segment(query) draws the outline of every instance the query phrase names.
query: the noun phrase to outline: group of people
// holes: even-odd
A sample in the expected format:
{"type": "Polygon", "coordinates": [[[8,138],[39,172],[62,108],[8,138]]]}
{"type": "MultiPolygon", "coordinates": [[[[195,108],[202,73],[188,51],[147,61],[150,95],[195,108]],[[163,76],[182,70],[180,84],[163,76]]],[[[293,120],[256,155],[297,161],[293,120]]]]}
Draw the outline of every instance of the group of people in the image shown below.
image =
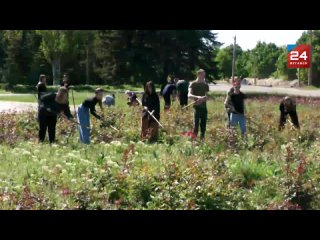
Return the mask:
{"type": "Polygon", "coordinates": [[[55,141],[56,127],[58,116],[65,118],[77,124],[79,132],[79,140],[81,143],[88,144],[90,143],[90,114],[99,120],[103,120],[103,116],[98,115],[95,108],[98,103],[102,111],[102,105],[111,106],[115,106],[115,94],[107,95],[103,101],[103,96],[104,90],[100,88],[96,89],[93,97],[84,100],[75,113],[77,121],[74,120],[75,117],[71,114],[69,103],[69,92],[71,88],[68,75],[64,74],[63,80],[61,82],[60,87],[57,93],[47,91],[46,82],[46,76],[42,74],[39,78],[39,81],[36,87],[38,94],[38,111],[39,133],[38,137],[40,142],[44,142],[46,133],[48,131],[49,142],[54,143],[55,141]]]}
{"type": "MultiPolygon", "coordinates": [[[[115,106],[115,94],[108,95],[103,99],[104,90],[100,88],[96,89],[93,97],[84,100],[77,110],[74,117],[71,113],[69,105],[69,92],[70,88],[69,77],[65,74],[57,93],[48,93],[46,85],[46,75],[40,75],[39,82],[36,87],[38,91],[38,102],[39,142],[43,142],[47,131],[49,136],[49,143],[55,142],[55,134],[58,115],[77,123],[79,132],[79,142],[86,144],[90,144],[90,114],[103,122],[104,117],[97,114],[95,107],[98,104],[103,114],[103,105],[110,106],[115,106]],[[77,121],[73,120],[76,116],[77,121]]],[[[164,110],[170,109],[172,96],[178,98],[182,107],[193,105],[193,127],[192,134],[197,137],[200,129],[200,139],[204,139],[205,135],[208,115],[207,105],[209,86],[205,79],[206,73],[203,69],[197,70],[197,76],[196,80],[190,83],[184,80],[175,79],[168,81],[167,85],[163,88],[162,94],[165,104],[164,110]],[[192,103],[188,105],[188,99],[193,99],[192,103]]],[[[130,91],[124,92],[128,97],[127,105],[132,106],[142,106],[141,129],[141,138],[150,140],[148,142],[156,142],[158,138],[160,119],[160,99],[157,93],[153,81],[145,83],[144,92],[140,101],[135,93],[130,91]]],[[[236,79],[227,94],[224,104],[228,117],[228,128],[233,129],[239,125],[242,135],[246,134],[245,100],[247,97],[241,90],[241,79],[236,79]]],[[[295,102],[292,98],[287,96],[281,100],[279,109],[280,113],[279,130],[283,130],[289,114],[293,124],[296,128],[300,128],[295,102]]]]}

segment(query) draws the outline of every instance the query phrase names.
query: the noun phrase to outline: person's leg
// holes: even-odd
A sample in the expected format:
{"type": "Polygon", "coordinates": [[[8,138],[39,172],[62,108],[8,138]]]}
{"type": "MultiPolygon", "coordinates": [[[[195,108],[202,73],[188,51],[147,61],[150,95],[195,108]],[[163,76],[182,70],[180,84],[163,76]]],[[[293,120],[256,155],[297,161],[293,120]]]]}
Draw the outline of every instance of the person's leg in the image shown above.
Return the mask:
{"type": "Polygon", "coordinates": [[[188,104],[188,93],[184,93],[186,94],[183,94],[184,98],[184,103],[186,107],[188,104]]]}
{"type": "Polygon", "coordinates": [[[200,127],[201,131],[200,139],[203,139],[205,136],[206,129],[207,119],[207,109],[205,108],[203,109],[201,109],[200,127]]]}
{"type": "Polygon", "coordinates": [[[242,135],[245,135],[246,133],[246,129],[247,131],[246,126],[246,117],[243,115],[239,115],[239,122],[240,128],[242,135]]]}
{"type": "Polygon", "coordinates": [[[193,129],[193,134],[197,136],[198,135],[199,127],[200,119],[199,114],[199,110],[198,108],[194,108],[194,114],[193,129]]]}
{"type": "Polygon", "coordinates": [[[80,124],[80,126],[78,126],[79,132],[79,140],[81,143],[88,144],[90,143],[90,118],[88,109],[82,106],[81,105],[78,109],[77,119],[80,124]]]}
{"type": "Polygon", "coordinates": [[[231,126],[230,122],[231,120],[231,112],[229,111],[227,111],[228,119],[227,127],[230,128],[231,126]]]}
{"type": "Polygon", "coordinates": [[[47,125],[47,121],[46,116],[40,113],[39,114],[39,133],[38,138],[39,136],[39,142],[44,142],[45,137],[46,133],[47,125]]]}
{"type": "Polygon", "coordinates": [[[290,112],[289,114],[292,121],[292,122],[296,128],[300,129],[300,127],[298,117],[296,110],[295,112],[290,112]]]}
{"type": "Polygon", "coordinates": [[[149,121],[147,116],[145,116],[141,118],[141,137],[142,139],[146,138],[147,135],[149,122],[147,121],[149,121]]]}
{"type": "Polygon", "coordinates": [[[280,116],[279,125],[279,131],[283,130],[286,122],[286,114],[285,114],[281,112],[280,116]]]}
{"type": "Polygon", "coordinates": [[[153,120],[151,120],[150,123],[149,127],[150,131],[150,135],[149,142],[152,143],[157,141],[158,139],[159,127],[158,123],[153,120]]]}
{"type": "Polygon", "coordinates": [[[164,110],[168,110],[170,107],[171,103],[170,99],[170,95],[165,95],[163,96],[164,98],[165,103],[164,110]]]}
{"type": "Polygon", "coordinates": [[[239,122],[238,115],[239,114],[232,113],[230,115],[230,127],[231,129],[235,129],[235,126],[236,128],[239,122]]]}
{"type": "Polygon", "coordinates": [[[83,132],[83,127],[82,123],[83,123],[82,117],[83,113],[82,106],[79,106],[78,108],[77,115],[77,119],[80,124],[79,126],[78,124],[79,137],[79,141],[80,143],[84,143],[83,132]]]}
{"type": "Polygon", "coordinates": [[[48,129],[49,141],[50,143],[54,143],[55,142],[56,126],[57,121],[57,117],[51,117],[53,116],[49,117],[48,118],[48,129]]]}
{"type": "Polygon", "coordinates": [[[84,109],[82,117],[82,124],[81,122],[82,127],[83,139],[83,143],[88,144],[90,144],[90,116],[89,109],[85,108],[84,109]]]}

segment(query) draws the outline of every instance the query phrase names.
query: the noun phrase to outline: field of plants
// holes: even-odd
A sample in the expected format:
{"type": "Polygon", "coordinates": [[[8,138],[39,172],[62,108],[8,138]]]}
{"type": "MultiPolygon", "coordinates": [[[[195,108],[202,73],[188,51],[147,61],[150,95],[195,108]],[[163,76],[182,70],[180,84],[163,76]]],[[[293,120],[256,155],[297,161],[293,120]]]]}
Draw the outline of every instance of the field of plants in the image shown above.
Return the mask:
{"type": "Polygon", "coordinates": [[[222,209],[320,209],[320,127],[318,105],[320,100],[298,99],[298,112],[302,131],[293,130],[289,122],[283,132],[278,132],[278,97],[252,97],[247,100],[248,132],[247,139],[242,139],[240,134],[231,135],[226,126],[226,116],[223,106],[224,96],[214,96],[208,102],[209,115],[206,138],[204,143],[182,135],[192,129],[192,108],[182,111],[176,101],[169,113],[161,111],[161,123],[165,126],[166,132],[161,130],[158,144],[150,144],[140,140],[140,108],[128,108],[124,95],[117,94],[117,107],[105,109],[105,115],[121,132],[117,132],[111,128],[101,128],[100,123],[92,119],[92,144],[88,146],[78,143],[78,134],[76,125],[60,119],[57,128],[58,143],[53,145],[37,143],[38,128],[34,113],[17,114],[13,112],[0,115],[0,209],[222,209]]]}

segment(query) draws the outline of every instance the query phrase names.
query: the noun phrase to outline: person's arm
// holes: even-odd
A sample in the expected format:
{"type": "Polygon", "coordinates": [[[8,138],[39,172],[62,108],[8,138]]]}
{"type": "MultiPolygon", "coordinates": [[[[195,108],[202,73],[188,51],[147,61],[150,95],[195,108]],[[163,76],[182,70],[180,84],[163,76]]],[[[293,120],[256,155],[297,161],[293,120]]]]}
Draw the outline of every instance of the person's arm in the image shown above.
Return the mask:
{"type": "Polygon", "coordinates": [[[55,100],[55,94],[49,93],[50,94],[46,94],[40,97],[42,98],[40,98],[41,102],[42,102],[46,105],[47,104],[50,102],[55,100]]]}
{"type": "Polygon", "coordinates": [[[94,105],[90,107],[90,113],[95,117],[100,120],[101,119],[101,115],[100,117],[96,112],[95,107],[94,105]]]}
{"type": "Polygon", "coordinates": [[[284,113],[285,109],[284,107],[284,103],[282,102],[281,101],[279,108],[280,112],[283,113],[284,113]]]}
{"type": "Polygon", "coordinates": [[[74,118],[71,113],[70,106],[68,104],[64,104],[63,109],[62,113],[63,111],[63,113],[67,118],[68,119],[73,119],[74,118]]]}
{"type": "Polygon", "coordinates": [[[228,91],[224,104],[226,109],[226,110],[230,112],[234,112],[235,110],[235,109],[232,103],[231,98],[231,93],[230,95],[228,91]]]}

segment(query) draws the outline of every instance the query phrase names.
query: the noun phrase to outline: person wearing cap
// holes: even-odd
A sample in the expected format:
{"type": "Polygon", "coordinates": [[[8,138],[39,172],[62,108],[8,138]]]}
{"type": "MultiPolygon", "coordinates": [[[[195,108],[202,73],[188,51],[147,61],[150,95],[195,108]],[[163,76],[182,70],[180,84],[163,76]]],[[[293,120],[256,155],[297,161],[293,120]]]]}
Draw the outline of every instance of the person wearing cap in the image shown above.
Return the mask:
{"type": "Polygon", "coordinates": [[[78,126],[79,134],[79,142],[86,144],[90,144],[90,117],[89,112],[96,118],[100,120],[103,118],[96,113],[95,105],[98,103],[101,109],[102,112],[103,108],[102,104],[103,94],[103,89],[99,88],[95,90],[95,96],[87,99],[78,107],[77,116],[78,121],[80,125],[78,126]]]}
{"type": "Polygon", "coordinates": [[[113,95],[109,95],[105,96],[104,101],[103,99],[103,104],[109,107],[114,106],[115,106],[115,94],[111,94],[113,95]]]}
{"type": "Polygon", "coordinates": [[[205,82],[205,78],[206,72],[202,69],[201,69],[197,71],[197,79],[190,84],[189,89],[188,97],[194,99],[195,103],[193,104],[194,112],[193,131],[193,133],[196,137],[198,135],[199,127],[200,126],[201,133],[200,135],[200,139],[204,139],[206,130],[207,116],[208,112],[207,111],[207,107],[206,103],[207,99],[207,94],[209,91],[209,85],[205,82]]]}
{"type": "Polygon", "coordinates": [[[296,108],[296,104],[295,100],[288,96],[287,96],[282,99],[281,100],[279,108],[280,112],[279,129],[279,131],[283,130],[287,119],[287,115],[289,115],[295,128],[300,129],[300,127],[297,113],[296,108]]]}
{"type": "Polygon", "coordinates": [[[228,92],[227,97],[225,101],[225,107],[229,110],[230,114],[230,127],[234,128],[235,127],[239,125],[242,135],[245,135],[246,131],[246,123],[245,110],[245,106],[244,101],[247,97],[245,94],[240,91],[241,85],[241,79],[236,79],[233,83],[233,88],[228,92]]]}

